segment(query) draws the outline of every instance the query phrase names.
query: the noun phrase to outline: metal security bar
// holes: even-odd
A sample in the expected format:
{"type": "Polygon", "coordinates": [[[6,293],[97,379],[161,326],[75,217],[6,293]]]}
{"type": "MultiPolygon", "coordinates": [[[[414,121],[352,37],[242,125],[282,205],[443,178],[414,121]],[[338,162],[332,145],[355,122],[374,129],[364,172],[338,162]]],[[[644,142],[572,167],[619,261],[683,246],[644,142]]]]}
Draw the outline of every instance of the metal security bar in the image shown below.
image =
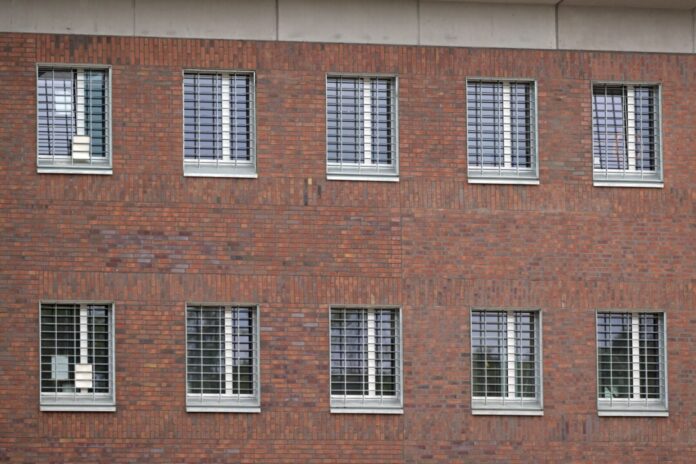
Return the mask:
{"type": "Polygon", "coordinates": [[[397,175],[397,155],[396,102],[395,79],[378,77],[362,77],[328,76],[327,82],[327,169],[329,173],[352,175],[397,175]]]}
{"type": "Polygon", "coordinates": [[[467,84],[467,114],[468,172],[470,177],[485,178],[538,179],[536,144],[536,102],[534,82],[508,81],[469,80],[467,84]]]}
{"type": "Polygon", "coordinates": [[[402,383],[400,352],[401,348],[399,314],[398,309],[388,308],[331,308],[331,391],[332,407],[373,408],[389,408],[400,407],[402,383]]]}
{"type": "Polygon", "coordinates": [[[504,311],[474,310],[471,315],[472,379],[473,409],[541,409],[541,349],[539,325],[539,313],[535,311],[504,311]]]}
{"type": "Polygon", "coordinates": [[[255,307],[193,305],[188,305],[186,313],[187,359],[187,402],[189,409],[193,408],[219,407],[258,408],[259,390],[258,365],[259,361],[257,316],[255,307]]]}
{"type": "Polygon", "coordinates": [[[85,169],[105,169],[110,167],[110,90],[108,69],[67,68],[39,67],[37,79],[37,131],[38,163],[39,167],[47,167],[85,169]]]}
{"type": "Polygon", "coordinates": [[[593,89],[592,107],[593,137],[593,167],[595,180],[615,181],[653,181],[661,179],[659,131],[659,92],[657,86],[604,84],[594,84],[593,89]]]}
{"type": "Polygon", "coordinates": [[[41,406],[67,406],[112,405],[114,399],[113,330],[112,305],[101,304],[42,303],[40,331],[41,339],[41,406]]]}
{"type": "Polygon", "coordinates": [[[666,383],[663,314],[653,313],[597,313],[598,396],[600,408],[640,409],[660,407],[665,404],[666,383]]]}
{"type": "Polygon", "coordinates": [[[233,73],[187,72],[184,75],[184,168],[186,174],[212,175],[224,173],[232,174],[251,175],[255,174],[254,79],[253,73],[233,73]]]}

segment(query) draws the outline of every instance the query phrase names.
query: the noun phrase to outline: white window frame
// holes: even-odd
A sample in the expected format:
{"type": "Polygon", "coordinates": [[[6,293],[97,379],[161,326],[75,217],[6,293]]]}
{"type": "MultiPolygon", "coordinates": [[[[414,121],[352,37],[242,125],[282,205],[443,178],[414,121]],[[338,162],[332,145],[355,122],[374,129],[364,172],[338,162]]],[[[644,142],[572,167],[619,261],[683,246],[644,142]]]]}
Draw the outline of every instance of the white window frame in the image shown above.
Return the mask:
{"type": "Polygon", "coordinates": [[[116,412],[116,391],[115,364],[116,360],[115,349],[115,306],[113,301],[87,300],[40,300],[39,305],[39,386],[40,411],[49,412],[116,412]],[[82,328],[87,325],[87,305],[102,305],[109,306],[108,316],[109,356],[109,393],[84,393],[80,392],[66,393],[50,393],[42,391],[42,321],[42,308],[43,304],[63,304],[80,306],[80,357],[88,357],[87,348],[88,332],[82,328]]]}
{"type": "Polygon", "coordinates": [[[325,133],[326,145],[325,152],[326,172],[328,180],[378,181],[399,182],[399,81],[398,76],[391,74],[334,73],[327,73],[325,77],[325,133]],[[370,85],[372,79],[388,79],[392,81],[392,89],[393,143],[392,162],[390,166],[376,166],[366,161],[371,159],[372,129],[370,124],[371,120],[371,102],[366,99],[363,105],[366,116],[364,121],[363,134],[363,139],[365,158],[365,162],[355,163],[329,162],[328,156],[329,138],[328,128],[329,118],[328,81],[332,78],[363,79],[364,95],[371,95],[371,89],[370,85]]]}
{"type": "Polygon", "coordinates": [[[469,332],[471,360],[470,365],[470,379],[472,410],[472,415],[504,415],[543,416],[543,326],[542,311],[538,308],[506,308],[476,307],[470,309],[470,328],[469,332]],[[480,397],[474,396],[474,367],[473,318],[474,312],[492,312],[497,313],[502,312],[506,313],[507,345],[507,362],[508,394],[503,397],[480,397]],[[515,313],[531,313],[535,315],[536,344],[535,348],[536,368],[535,398],[521,398],[516,396],[516,361],[517,355],[515,349],[515,313]]]}
{"type": "Polygon", "coordinates": [[[662,84],[657,82],[621,81],[592,81],[590,85],[590,110],[591,114],[590,135],[593,144],[592,157],[593,183],[594,187],[627,187],[650,188],[664,188],[663,173],[664,159],[662,145],[662,84]],[[593,103],[595,86],[608,86],[620,86],[626,88],[627,94],[626,108],[633,107],[635,112],[635,100],[631,102],[628,93],[636,87],[646,86],[654,88],[655,95],[656,119],[654,131],[656,140],[654,149],[656,169],[653,174],[649,171],[639,171],[635,169],[636,152],[635,119],[635,115],[627,115],[626,147],[628,159],[628,169],[607,169],[595,168],[594,145],[594,116],[593,103]]]}
{"type": "Polygon", "coordinates": [[[404,382],[403,365],[403,335],[402,311],[401,307],[389,305],[346,305],[336,304],[329,307],[329,390],[331,413],[346,414],[403,414],[403,386],[404,382]],[[368,395],[352,397],[348,395],[334,395],[331,391],[332,376],[331,372],[333,363],[331,349],[331,327],[332,313],[334,309],[339,310],[344,309],[363,310],[367,311],[368,365],[368,391],[368,395]],[[386,398],[375,394],[376,384],[375,374],[369,374],[375,371],[376,355],[374,337],[374,316],[377,309],[384,309],[396,311],[399,320],[396,325],[397,333],[395,338],[397,346],[396,352],[398,357],[396,364],[397,374],[397,390],[394,398],[386,398]],[[373,346],[370,351],[370,342],[373,346]]]}
{"type": "Polygon", "coordinates": [[[465,81],[465,98],[467,119],[466,126],[467,131],[466,158],[468,183],[475,184],[501,184],[524,185],[539,185],[538,115],[538,97],[537,80],[528,78],[467,77],[465,81]],[[504,166],[494,167],[475,166],[469,163],[469,124],[468,117],[469,109],[468,88],[470,83],[499,83],[503,85],[503,133],[504,166]],[[510,84],[529,84],[532,94],[531,102],[533,114],[530,118],[531,154],[531,168],[512,167],[512,138],[510,96],[510,84]]]}
{"type": "MultiPolygon", "coordinates": [[[[112,145],[113,134],[112,127],[112,70],[110,65],[96,64],[48,63],[37,63],[35,67],[36,124],[36,147],[37,173],[42,174],[52,173],[59,174],[89,174],[112,175],[113,154],[112,145]],[[106,119],[105,123],[106,139],[105,149],[106,155],[104,161],[89,156],[89,160],[77,160],[70,157],[54,157],[50,160],[41,157],[39,151],[39,103],[39,71],[46,68],[64,71],[77,71],[79,81],[80,75],[84,76],[84,72],[89,70],[100,71],[106,71],[106,119]]],[[[84,115],[80,118],[80,106],[84,114],[84,86],[77,84],[77,94],[73,97],[77,100],[76,135],[86,136],[84,125],[85,119],[84,115]]]]}
{"type": "Polygon", "coordinates": [[[603,309],[595,312],[596,384],[596,391],[598,416],[617,417],[669,417],[668,398],[667,324],[666,312],[651,310],[637,310],[603,309]],[[660,316],[662,325],[660,344],[659,349],[661,353],[661,371],[664,376],[662,380],[664,386],[661,399],[642,399],[634,393],[634,399],[609,399],[601,398],[600,383],[600,366],[599,337],[598,333],[599,327],[599,313],[604,314],[631,314],[631,352],[632,374],[631,379],[633,388],[640,387],[640,350],[639,329],[640,314],[656,314],[660,316]]]}
{"type": "Polygon", "coordinates": [[[258,179],[257,166],[256,94],[256,74],[254,70],[184,69],[182,75],[182,148],[183,172],[185,177],[218,177],[258,179]],[[186,149],[185,80],[186,74],[218,74],[222,79],[222,128],[222,161],[218,159],[198,159],[194,161],[186,159],[186,149]],[[250,160],[230,160],[231,129],[230,122],[230,97],[229,92],[230,78],[235,75],[248,75],[250,80],[249,105],[250,111],[249,124],[250,160]]]}
{"type": "MultiPolygon", "coordinates": [[[[186,364],[185,375],[186,408],[187,412],[197,413],[202,412],[261,413],[260,350],[260,334],[259,305],[254,303],[243,303],[187,302],[184,307],[184,322],[186,343],[185,352],[185,360],[186,364]],[[232,351],[231,328],[230,322],[233,308],[252,308],[254,316],[252,331],[253,335],[254,363],[253,374],[254,394],[240,394],[188,393],[188,340],[189,336],[188,327],[188,307],[207,307],[214,308],[225,307],[225,351],[232,351]],[[226,338],[229,331],[230,339],[226,338]]],[[[228,377],[232,371],[232,366],[225,363],[225,385],[232,382],[228,377]]]]}

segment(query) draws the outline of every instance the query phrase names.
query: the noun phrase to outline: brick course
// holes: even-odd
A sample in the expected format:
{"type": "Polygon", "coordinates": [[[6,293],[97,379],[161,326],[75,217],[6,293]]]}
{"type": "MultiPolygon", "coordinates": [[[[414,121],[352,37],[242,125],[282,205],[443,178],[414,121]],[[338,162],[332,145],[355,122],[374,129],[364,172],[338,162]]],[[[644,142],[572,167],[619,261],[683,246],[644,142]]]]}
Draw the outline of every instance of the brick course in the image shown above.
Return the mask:
{"type": "Polygon", "coordinates": [[[0,462],[541,462],[696,462],[696,111],[696,55],[482,49],[13,34],[0,35],[0,339],[0,462]],[[115,302],[117,413],[39,413],[38,308],[41,299],[111,299],[115,302]],[[35,63],[93,63],[113,66],[113,176],[36,174],[35,63]],[[262,414],[186,414],[184,306],[187,301],[246,301],[260,304],[262,414]],[[403,309],[405,404],[403,416],[329,414],[328,306],[335,303],[400,305],[403,309]],[[182,177],[182,68],[254,69],[257,79],[258,180],[182,177]],[[325,76],[327,72],[393,73],[399,77],[400,183],[326,181],[325,172],[325,76]],[[469,313],[471,307],[531,307],[543,310],[544,417],[473,417],[470,410],[469,313]],[[540,186],[468,185],[466,174],[465,80],[467,76],[524,77],[538,80],[540,186]],[[662,309],[666,311],[670,418],[599,418],[596,412],[595,309],[662,309]],[[590,85],[594,79],[661,82],[665,189],[596,188],[592,186],[590,85]]]}

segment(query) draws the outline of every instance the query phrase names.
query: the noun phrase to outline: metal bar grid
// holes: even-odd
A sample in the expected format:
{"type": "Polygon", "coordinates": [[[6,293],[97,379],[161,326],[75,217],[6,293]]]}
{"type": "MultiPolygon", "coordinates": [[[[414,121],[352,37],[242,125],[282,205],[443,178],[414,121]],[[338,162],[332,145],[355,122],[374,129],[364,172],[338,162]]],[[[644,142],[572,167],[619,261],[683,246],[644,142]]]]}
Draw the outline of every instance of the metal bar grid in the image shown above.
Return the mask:
{"type": "Polygon", "coordinates": [[[184,168],[190,167],[206,170],[242,170],[254,173],[256,168],[255,151],[255,92],[254,73],[248,72],[185,71],[183,76],[184,88],[183,96],[184,114],[184,168]]]}
{"type": "Polygon", "coordinates": [[[40,308],[40,356],[41,400],[43,404],[76,404],[81,405],[113,403],[114,390],[113,314],[111,304],[81,303],[41,303],[40,308]]]}
{"type": "Polygon", "coordinates": [[[258,365],[259,361],[258,342],[258,325],[257,308],[252,306],[210,305],[187,305],[186,313],[187,365],[187,398],[201,405],[231,405],[236,403],[249,405],[258,403],[259,391],[258,365]]]}
{"type": "Polygon", "coordinates": [[[666,365],[664,345],[664,315],[659,313],[631,313],[601,312],[597,315],[598,398],[601,406],[628,408],[643,407],[665,402],[666,388],[666,365]]]}
{"type": "Polygon", "coordinates": [[[333,405],[378,407],[399,404],[402,387],[400,349],[400,326],[398,309],[390,308],[340,308],[331,308],[331,396],[333,405]]]}
{"type": "Polygon", "coordinates": [[[595,179],[606,180],[626,180],[633,181],[661,179],[659,100],[659,87],[654,85],[626,84],[594,84],[592,88],[592,117],[593,167],[595,179]]]}
{"type": "Polygon", "coordinates": [[[472,395],[477,406],[509,407],[513,408],[534,403],[540,406],[541,396],[541,350],[539,316],[538,311],[486,310],[474,310],[471,314],[472,376],[472,395]]]}
{"type": "Polygon", "coordinates": [[[536,106],[535,83],[515,80],[476,80],[467,80],[467,127],[468,171],[470,175],[484,177],[537,177],[536,130],[536,106]]]}
{"type": "Polygon", "coordinates": [[[39,66],[37,70],[37,145],[39,166],[57,166],[83,168],[110,166],[110,125],[109,116],[111,112],[110,103],[110,77],[108,69],[53,67],[39,66]],[[73,154],[73,139],[75,135],[89,136],[89,153],[87,159],[74,159],[73,154]]]}
{"type": "Polygon", "coordinates": [[[371,76],[328,76],[326,84],[327,172],[332,173],[359,175],[393,175],[397,173],[397,146],[396,107],[397,103],[396,80],[392,78],[371,76]]]}

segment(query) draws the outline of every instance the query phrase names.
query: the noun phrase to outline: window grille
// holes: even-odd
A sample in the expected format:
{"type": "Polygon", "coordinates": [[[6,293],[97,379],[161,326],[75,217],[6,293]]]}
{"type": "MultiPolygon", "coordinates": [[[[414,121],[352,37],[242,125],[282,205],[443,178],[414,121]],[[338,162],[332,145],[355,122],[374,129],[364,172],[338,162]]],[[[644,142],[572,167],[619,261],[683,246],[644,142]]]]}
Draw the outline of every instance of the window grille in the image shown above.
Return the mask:
{"type": "Polygon", "coordinates": [[[184,77],[184,170],[186,175],[256,177],[254,110],[255,104],[254,75],[250,73],[185,72],[184,77]]]}
{"type": "Polygon", "coordinates": [[[39,67],[37,79],[37,139],[39,172],[80,172],[109,173],[111,168],[110,137],[110,78],[108,69],[39,67]]]}
{"type": "Polygon", "coordinates": [[[41,341],[41,410],[73,410],[77,409],[100,410],[114,410],[114,376],[113,317],[111,304],[42,303],[40,327],[41,341]]]}
{"type": "Polygon", "coordinates": [[[379,412],[400,412],[401,408],[402,377],[401,370],[401,332],[398,308],[331,308],[331,405],[334,412],[356,411],[365,412],[372,410],[379,412]]]}
{"type": "Polygon", "coordinates": [[[259,412],[259,349],[257,308],[247,306],[226,306],[188,305],[186,330],[187,344],[187,410],[192,411],[224,411],[259,412]]]}
{"type": "Polygon", "coordinates": [[[503,183],[538,183],[538,166],[536,146],[536,102],[534,82],[470,80],[467,83],[467,116],[468,174],[471,182],[503,183]]]}
{"type": "Polygon", "coordinates": [[[592,109],[593,162],[594,178],[596,183],[609,182],[627,183],[640,182],[648,183],[661,182],[661,164],[659,118],[659,90],[657,86],[637,85],[595,84],[593,88],[592,109]]]}
{"type": "Polygon", "coordinates": [[[598,405],[600,411],[666,411],[666,362],[663,314],[655,313],[597,313],[598,405]]]}
{"type": "Polygon", "coordinates": [[[542,408],[541,347],[540,320],[539,311],[490,311],[474,310],[471,315],[472,373],[472,411],[484,414],[494,412],[516,414],[540,412],[542,408]]]}
{"type": "Polygon", "coordinates": [[[398,174],[396,109],[397,101],[396,82],[395,78],[328,76],[327,81],[327,169],[330,178],[376,176],[380,178],[393,177],[398,174]]]}

